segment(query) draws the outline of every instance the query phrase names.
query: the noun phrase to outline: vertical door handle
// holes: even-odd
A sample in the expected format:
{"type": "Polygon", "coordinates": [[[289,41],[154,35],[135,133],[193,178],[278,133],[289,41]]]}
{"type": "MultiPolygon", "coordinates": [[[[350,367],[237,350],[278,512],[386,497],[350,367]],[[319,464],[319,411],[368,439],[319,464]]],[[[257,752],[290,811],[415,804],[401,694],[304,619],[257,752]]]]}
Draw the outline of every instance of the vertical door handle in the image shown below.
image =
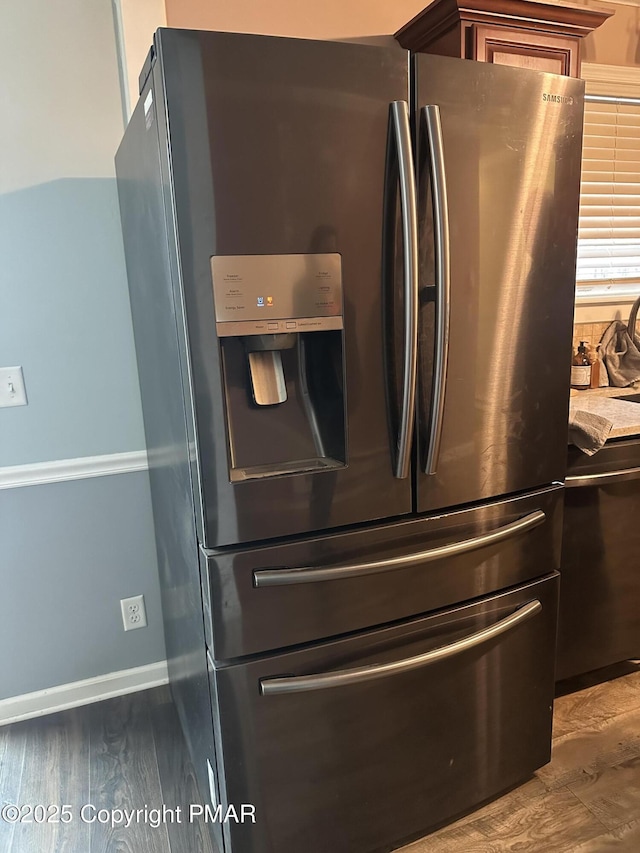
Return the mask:
{"type": "Polygon", "coordinates": [[[450,321],[450,247],[447,188],[442,132],[439,107],[435,105],[426,105],[422,111],[426,127],[430,158],[434,223],[436,270],[436,296],[435,341],[431,407],[431,419],[425,468],[425,474],[436,474],[442,433],[447,375],[450,321]]]}
{"type": "Polygon", "coordinates": [[[395,101],[390,105],[397,153],[400,193],[403,249],[404,331],[402,401],[398,433],[395,477],[401,479],[408,477],[410,469],[412,439],[415,414],[415,397],[417,370],[418,269],[417,222],[416,196],[411,136],[407,102],[395,101]]]}

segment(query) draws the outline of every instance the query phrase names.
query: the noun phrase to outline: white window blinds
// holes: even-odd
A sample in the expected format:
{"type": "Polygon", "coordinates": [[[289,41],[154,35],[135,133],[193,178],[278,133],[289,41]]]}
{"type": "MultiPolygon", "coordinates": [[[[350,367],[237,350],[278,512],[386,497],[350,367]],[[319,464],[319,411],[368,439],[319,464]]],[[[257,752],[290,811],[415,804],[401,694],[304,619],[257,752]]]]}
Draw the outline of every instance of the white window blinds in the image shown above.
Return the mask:
{"type": "Polygon", "coordinates": [[[636,98],[590,95],[585,105],[585,115],[577,267],[577,298],[591,296],[633,299],[640,291],[640,99],[636,98]]]}

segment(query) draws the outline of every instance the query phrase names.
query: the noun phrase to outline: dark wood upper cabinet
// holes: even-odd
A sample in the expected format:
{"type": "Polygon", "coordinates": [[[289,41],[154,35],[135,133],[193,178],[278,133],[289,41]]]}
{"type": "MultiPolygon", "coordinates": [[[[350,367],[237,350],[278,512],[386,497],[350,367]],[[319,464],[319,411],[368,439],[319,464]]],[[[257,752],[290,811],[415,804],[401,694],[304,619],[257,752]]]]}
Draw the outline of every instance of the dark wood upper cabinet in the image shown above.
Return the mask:
{"type": "Polygon", "coordinates": [[[417,52],[429,53],[521,67],[578,77],[580,73],[580,40],[601,25],[614,13],[589,7],[570,4],[559,5],[528,0],[435,0],[394,35],[402,47],[417,52]]]}

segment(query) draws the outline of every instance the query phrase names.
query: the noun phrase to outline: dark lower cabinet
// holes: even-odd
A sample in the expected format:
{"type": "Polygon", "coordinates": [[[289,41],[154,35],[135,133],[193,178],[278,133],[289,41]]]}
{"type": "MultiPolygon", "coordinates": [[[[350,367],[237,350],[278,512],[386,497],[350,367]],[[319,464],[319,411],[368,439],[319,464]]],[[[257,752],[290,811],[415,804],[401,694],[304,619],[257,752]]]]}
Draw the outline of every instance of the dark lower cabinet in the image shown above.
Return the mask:
{"type": "Polygon", "coordinates": [[[561,584],[556,677],[560,680],[640,656],[640,440],[610,442],[593,457],[588,457],[571,447],[566,485],[561,566],[561,584]]]}

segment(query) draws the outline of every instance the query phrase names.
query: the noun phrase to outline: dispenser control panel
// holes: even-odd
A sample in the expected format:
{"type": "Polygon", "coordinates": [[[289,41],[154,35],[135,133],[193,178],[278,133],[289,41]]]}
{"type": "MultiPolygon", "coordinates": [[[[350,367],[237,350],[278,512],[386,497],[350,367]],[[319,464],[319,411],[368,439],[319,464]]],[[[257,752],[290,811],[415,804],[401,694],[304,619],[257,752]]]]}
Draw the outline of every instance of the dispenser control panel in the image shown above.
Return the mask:
{"type": "Polygon", "coordinates": [[[343,328],[343,313],[341,256],[337,253],[312,254],[216,256],[211,257],[211,266],[217,331],[219,336],[230,336],[318,331],[343,328]]]}

